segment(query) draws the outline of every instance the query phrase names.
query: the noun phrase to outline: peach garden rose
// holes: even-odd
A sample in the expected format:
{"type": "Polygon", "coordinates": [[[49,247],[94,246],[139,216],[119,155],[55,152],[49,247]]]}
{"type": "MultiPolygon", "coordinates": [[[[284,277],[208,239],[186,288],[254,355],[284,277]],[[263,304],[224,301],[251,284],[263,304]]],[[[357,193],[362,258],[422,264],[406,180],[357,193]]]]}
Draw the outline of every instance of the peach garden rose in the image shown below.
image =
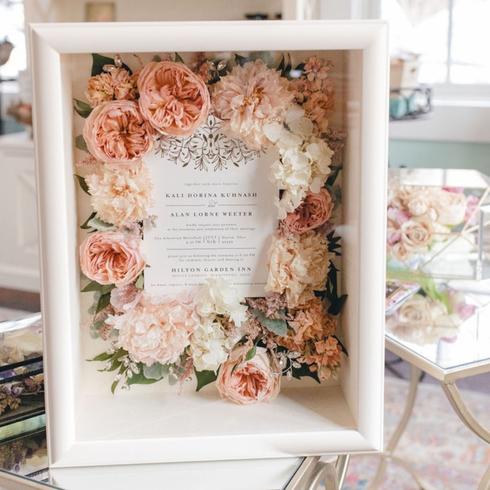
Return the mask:
{"type": "Polygon", "coordinates": [[[83,137],[91,154],[98,160],[109,163],[124,163],[138,161],[152,148],[152,130],[141,114],[137,102],[126,100],[116,100],[103,103],[94,108],[85,121],[83,132],[83,137]]]}
{"type": "Polygon", "coordinates": [[[142,241],[139,236],[117,231],[106,231],[89,234],[80,247],[80,266],[83,273],[86,277],[103,285],[114,284],[118,286],[123,286],[135,281],[139,274],[143,271],[145,264],[141,249],[142,241]]]}
{"type": "Polygon", "coordinates": [[[165,135],[176,136],[189,136],[206,120],[210,107],[210,98],[208,90],[203,80],[182,63],[166,61],[148,63],[141,71],[138,78],[138,88],[140,95],[139,104],[142,113],[155,130],[165,135]]]}
{"type": "Polygon", "coordinates": [[[284,229],[291,233],[301,234],[319,227],[329,220],[333,212],[334,204],[331,196],[325,188],[322,188],[319,193],[308,193],[303,202],[294,212],[288,214],[286,218],[283,222],[284,229]]]}
{"type": "Polygon", "coordinates": [[[277,397],[280,389],[280,373],[272,367],[270,359],[265,348],[258,347],[254,356],[249,360],[245,360],[246,355],[251,346],[243,345],[234,349],[230,355],[229,359],[223,363],[219,371],[217,382],[217,388],[221,397],[229,400],[235,403],[243,405],[272,400],[277,397]]]}

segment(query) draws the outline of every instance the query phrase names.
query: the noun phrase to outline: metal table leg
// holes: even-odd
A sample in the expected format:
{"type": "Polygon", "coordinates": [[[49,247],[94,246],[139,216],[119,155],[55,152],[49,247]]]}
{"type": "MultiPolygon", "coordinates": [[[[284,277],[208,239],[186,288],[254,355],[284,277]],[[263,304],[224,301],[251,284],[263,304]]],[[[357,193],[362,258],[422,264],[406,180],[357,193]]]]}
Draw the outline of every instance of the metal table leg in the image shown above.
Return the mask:
{"type": "Polygon", "coordinates": [[[489,490],[490,488],[490,466],[489,466],[486,471],[479,483],[478,490],[489,490]]]}
{"type": "MultiPolygon", "coordinates": [[[[393,454],[402,436],[406,429],[414,408],[418,386],[422,373],[420,369],[413,365],[411,365],[409,390],[406,401],[405,407],[401,418],[395,430],[388,443],[384,452],[380,455],[381,459],[376,473],[369,487],[370,490],[374,490],[379,487],[385,474],[387,465],[390,460],[399,462],[398,458],[394,457],[393,454]]],[[[413,471],[409,470],[411,475],[413,476],[413,471]]],[[[421,487],[420,482],[416,481],[421,487]]]]}
{"type": "Polygon", "coordinates": [[[341,455],[339,456],[333,456],[329,459],[321,461],[320,457],[307,457],[300,466],[295,474],[284,490],[316,490],[322,482],[326,490],[341,490],[347,470],[349,459],[349,455],[341,455]]]}
{"type": "Polygon", "coordinates": [[[443,389],[453,409],[465,425],[475,434],[486,442],[490,444],[490,431],[482,425],[481,425],[467,406],[462,398],[458,388],[454,382],[449,382],[447,383],[441,383],[443,389]]]}
{"type": "MultiPolygon", "coordinates": [[[[465,403],[458,388],[454,382],[442,382],[441,385],[453,409],[463,423],[475,434],[484,441],[490,444],[490,431],[479,422],[465,403]]],[[[483,476],[478,487],[478,490],[490,490],[490,466],[483,476]]]]}

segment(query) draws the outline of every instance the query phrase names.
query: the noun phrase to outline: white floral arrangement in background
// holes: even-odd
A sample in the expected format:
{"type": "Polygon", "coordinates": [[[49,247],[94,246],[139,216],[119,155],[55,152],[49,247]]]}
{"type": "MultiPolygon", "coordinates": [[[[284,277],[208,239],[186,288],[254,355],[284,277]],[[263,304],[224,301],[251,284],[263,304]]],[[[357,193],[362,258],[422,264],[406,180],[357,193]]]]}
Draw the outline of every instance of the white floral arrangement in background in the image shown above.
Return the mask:
{"type": "Polygon", "coordinates": [[[241,405],[274,399],[280,391],[281,378],[311,376],[319,382],[336,375],[345,351],[337,335],[339,315],[347,297],[338,293],[338,269],[334,262],[340,254],[339,237],[335,235],[334,216],[340,193],[337,181],[341,166],[332,164],[332,157],[341,144],[339,134],[328,126],[328,117],[335,104],[330,62],[312,56],[292,69],[289,55],[275,64],[259,58],[237,55],[221,58],[198,53],[187,65],[178,54],[159,56],[133,71],[118,55],[113,59],[94,53],[92,70],[85,93],[87,102],[75,99],[75,111],[85,119],[83,133],[75,138],[75,147],[87,153],[78,165],[77,181],[88,196],[93,212],[80,227],[88,233],[80,246],[80,267],[85,279],[82,292],[93,292],[91,335],[106,342],[106,349],[92,360],[104,362],[103,370],[115,373],[112,391],[135,384],[149,384],[165,379],[172,384],[197,378],[197,390],[214,381],[221,397],[241,405]],[[277,147],[278,159],[271,166],[270,176],[277,189],[278,228],[271,241],[265,298],[241,298],[224,280],[212,279],[175,297],[155,297],[144,290],[144,269],[143,236],[144,222],[151,222],[152,182],[143,157],[169,139],[190,137],[211,115],[218,119],[224,131],[254,151],[277,147]]]}

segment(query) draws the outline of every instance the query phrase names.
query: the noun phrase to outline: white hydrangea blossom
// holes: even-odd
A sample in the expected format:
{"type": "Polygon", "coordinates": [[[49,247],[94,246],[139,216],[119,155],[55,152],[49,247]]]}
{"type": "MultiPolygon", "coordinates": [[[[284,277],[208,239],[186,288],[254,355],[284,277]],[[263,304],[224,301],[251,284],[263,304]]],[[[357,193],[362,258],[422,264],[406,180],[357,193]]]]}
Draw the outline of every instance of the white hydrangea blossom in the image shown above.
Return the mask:
{"type": "Polygon", "coordinates": [[[229,353],[234,345],[234,341],[226,336],[221,323],[217,322],[206,322],[199,325],[191,337],[191,343],[190,350],[196,370],[201,371],[205,370],[216,371],[219,367],[227,358],[229,353]]]}
{"type": "Polygon", "coordinates": [[[304,116],[304,110],[298,106],[294,106],[289,109],[285,119],[286,126],[277,122],[273,122],[264,126],[264,133],[269,140],[274,143],[279,152],[279,159],[272,164],[271,171],[271,179],[276,185],[278,189],[283,191],[281,198],[276,200],[276,204],[279,210],[279,218],[284,219],[288,212],[294,211],[302,202],[308,191],[318,193],[330,173],[330,166],[333,152],[328,146],[326,142],[313,135],[313,122],[304,116]]]}
{"type": "Polygon", "coordinates": [[[206,282],[197,292],[195,300],[197,313],[202,318],[208,321],[214,321],[216,315],[228,315],[238,328],[246,319],[247,307],[242,303],[243,299],[237,293],[233,287],[221,278],[209,278],[206,282]]]}
{"type": "Polygon", "coordinates": [[[247,307],[242,303],[243,299],[239,296],[234,288],[221,278],[212,278],[207,280],[205,284],[198,289],[195,298],[196,311],[202,321],[193,333],[190,341],[191,345],[190,350],[197,371],[208,370],[216,371],[221,364],[226,360],[230,351],[243,334],[240,328],[246,319],[247,307]],[[219,315],[228,316],[233,322],[236,328],[232,331],[226,331],[218,319],[219,315]]]}

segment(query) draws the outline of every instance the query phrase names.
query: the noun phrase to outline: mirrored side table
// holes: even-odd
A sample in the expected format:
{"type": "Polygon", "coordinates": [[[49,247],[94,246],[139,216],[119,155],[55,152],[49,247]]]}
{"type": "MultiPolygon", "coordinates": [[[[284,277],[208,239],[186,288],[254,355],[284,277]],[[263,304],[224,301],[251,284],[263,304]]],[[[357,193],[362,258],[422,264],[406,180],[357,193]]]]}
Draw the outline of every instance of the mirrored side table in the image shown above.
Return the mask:
{"type": "MultiPolygon", "coordinates": [[[[418,298],[414,296],[400,306],[398,316],[388,317],[385,339],[386,348],[400,358],[410,364],[410,384],[405,406],[399,422],[391,438],[387,443],[375,476],[370,486],[371,490],[378,488],[382,483],[387,464],[392,462],[401,466],[410,473],[419,488],[427,490],[432,488],[419,477],[407,462],[397,457],[396,450],[399,442],[407,426],[413,411],[419,383],[424,372],[439,382],[454,411],[463,423],[482,440],[490,445],[490,430],[478,421],[465,402],[464,393],[458,389],[457,382],[463,379],[490,372],[490,281],[452,281],[437,286],[453,295],[457,295],[461,312],[461,317],[468,316],[464,319],[449,315],[444,318],[431,310],[431,316],[424,318],[426,305],[418,303],[418,298]]],[[[490,466],[481,479],[478,490],[490,490],[490,466]]]]}

